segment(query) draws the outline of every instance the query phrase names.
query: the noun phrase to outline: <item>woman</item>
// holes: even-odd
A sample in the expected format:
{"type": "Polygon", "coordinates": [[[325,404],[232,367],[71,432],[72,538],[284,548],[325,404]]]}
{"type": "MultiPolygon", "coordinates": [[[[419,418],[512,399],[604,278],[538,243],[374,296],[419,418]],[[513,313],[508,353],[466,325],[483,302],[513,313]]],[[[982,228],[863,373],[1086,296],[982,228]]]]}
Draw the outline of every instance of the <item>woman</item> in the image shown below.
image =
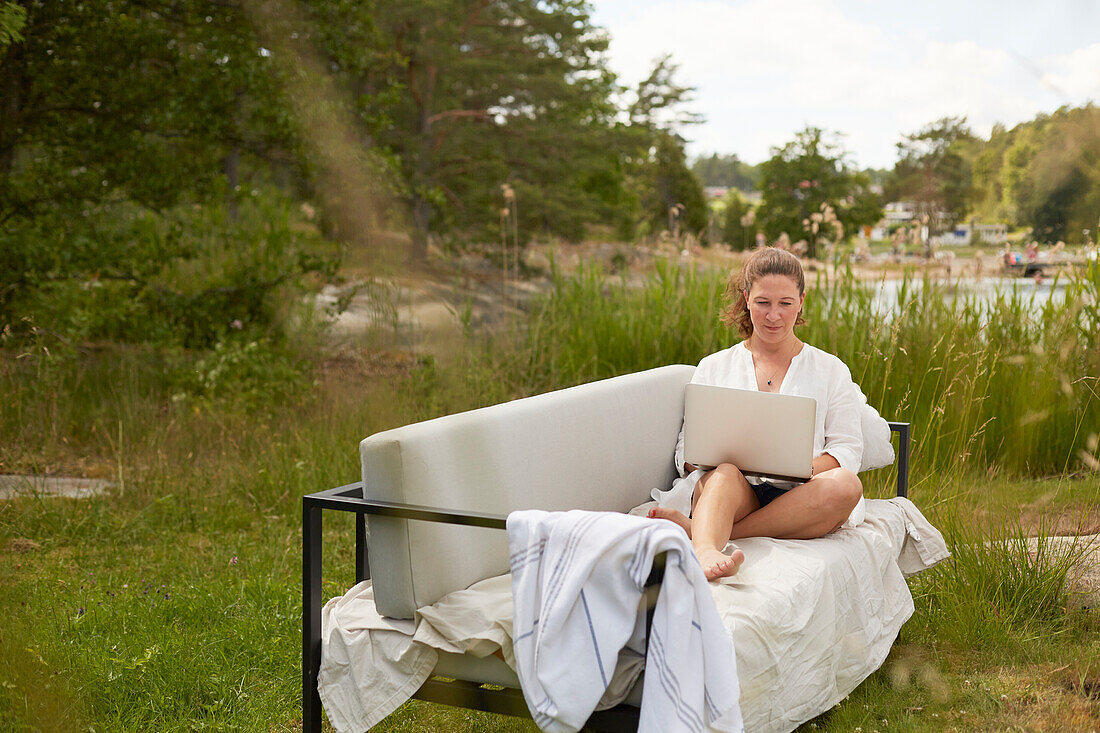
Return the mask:
{"type": "Polygon", "coordinates": [[[862,520],[862,484],[857,476],[863,452],[860,416],[862,394],[853,382],[848,368],[838,358],[802,342],[793,331],[803,321],[801,315],[805,294],[804,276],[798,257],[773,247],[756,250],[728,283],[722,321],[727,325],[736,325],[744,340],[728,349],[703,358],[691,382],[814,397],[817,403],[812,477],[804,483],[772,481],[745,475],[732,463],[705,472],[683,462],[683,431],[676,449],[676,464],[682,478],[668,492],[657,492],[659,505],[648,516],[673,520],[686,529],[707,578],[711,580],[735,574],[745,558],[740,548],[727,555],[723,552],[729,540],[758,536],[794,539],[816,538],[862,520]]]}

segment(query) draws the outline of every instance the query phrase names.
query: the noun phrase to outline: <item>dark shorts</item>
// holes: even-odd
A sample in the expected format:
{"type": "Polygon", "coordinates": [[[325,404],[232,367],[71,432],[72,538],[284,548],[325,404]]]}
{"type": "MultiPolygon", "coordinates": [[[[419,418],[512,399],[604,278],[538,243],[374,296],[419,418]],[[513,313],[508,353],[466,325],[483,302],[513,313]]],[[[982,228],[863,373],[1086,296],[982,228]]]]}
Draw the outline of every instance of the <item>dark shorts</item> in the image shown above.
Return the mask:
{"type": "MultiPolygon", "coordinates": [[[[780,496],[786,493],[788,489],[779,488],[767,481],[763,481],[758,484],[749,483],[749,487],[754,493],[759,503],[759,507],[762,508],[770,503],[780,496]]],[[[697,497],[693,495],[692,508],[694,510],[694,502],[697,497]]]]}
{"type": "Polygon", "coordinates": [[[765,481],[758,484],[749,484],[759,502],[761,509],[765,506],[787,492],[787,489],[781,489],[769,482],[765,481]]]}

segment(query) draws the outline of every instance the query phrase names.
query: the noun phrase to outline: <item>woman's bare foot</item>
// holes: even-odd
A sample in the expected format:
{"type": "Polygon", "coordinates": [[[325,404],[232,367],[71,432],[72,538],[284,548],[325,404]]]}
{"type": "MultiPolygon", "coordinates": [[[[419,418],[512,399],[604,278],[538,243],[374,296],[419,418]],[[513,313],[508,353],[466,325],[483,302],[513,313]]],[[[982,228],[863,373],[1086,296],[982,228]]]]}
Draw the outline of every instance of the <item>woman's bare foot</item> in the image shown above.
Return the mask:
{"type": "Polygon", "coordinates": [[[715,580],[719,578],[733,576],[739,569],[745,558],[743,551],[736,549],[729,556],[714,548],[705,548],[701,550],[696,549],[696,555],[708,581],[715,580]]]}
{"type": "Polygon", "coordinates": [[[668,520],[675,523],[684,529],[690,540],[691,534],[691,520],[681,512],[675,509],[658,507],[651,508],[647,515],[650,518],[659,518],[668,520]]]}

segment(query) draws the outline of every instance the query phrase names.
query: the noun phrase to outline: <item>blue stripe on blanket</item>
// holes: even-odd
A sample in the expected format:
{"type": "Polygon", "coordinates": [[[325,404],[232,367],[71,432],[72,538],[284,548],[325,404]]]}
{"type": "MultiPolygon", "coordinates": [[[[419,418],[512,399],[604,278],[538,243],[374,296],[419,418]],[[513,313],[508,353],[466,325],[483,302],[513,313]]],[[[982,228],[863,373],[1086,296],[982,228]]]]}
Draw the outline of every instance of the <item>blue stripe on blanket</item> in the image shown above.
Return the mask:
{"type": "Polygon", "coordinates": [[[543,702],[536,706],[536,709],[531,711],[533,719],[540,730],[545,730],[558,721],[541,709],[551,702],[548,698],[544,696],[543,702]]]}
{"type": "Polygon", "coordinates": [[[533,554],[533,559],[537,561],[542,556],[547,542],[547,538],[543,538],[534,546],[529,545],[512,553],[509,559],[509,564],[512,572],[531,563],[533,554]]]}
{"type": "Polygon", "coordinates": [[[698,716],[696,712],[686,705],[679,688],[679,684],[666,663],[664,643],[660,636],[655,634],[650,641],[646,662],[647,675],[652,672],[656,673],[655,678],[664,690],[676,713],[676,717],[689,729],[695,731],[701,731],[705,729],[703,722],[698,716]]]}
{"type": "Polygon", "coordinates": [[[564,585],[562,576],[571,569],[579,544],[590,527],[600,520],[600,513],[588,513],[579,520],[574,528],[570,531],[565,550],[561,553],[548,581],[549,591],[541,606],[548,609],[553,608],[554,604],[564,585]]]}
{"type": "Polygon", "coordinates": [[[515,637],[513,641],[513,647],[515,643],[533,635],[539,623],[539,619],[537,617],[532,623],[532,627],[530,630],[515,637]]]}
{"type": "Polygon", "coordinates": [[[605,690],[608,685],[608,680],[601,660],[600,651],[587,601],[583,589],[580,591],[580,597],[583,605],[593,645],[596,660],[604,688],[605,690]]]}
{"type": "Polygon", "coordinates": [[[704,686],[704,701],[708,714],[710,720],[716,720],[720,716],[722,711],[719,708],[715,703],[710,695],[708,690],[704,686]]]}

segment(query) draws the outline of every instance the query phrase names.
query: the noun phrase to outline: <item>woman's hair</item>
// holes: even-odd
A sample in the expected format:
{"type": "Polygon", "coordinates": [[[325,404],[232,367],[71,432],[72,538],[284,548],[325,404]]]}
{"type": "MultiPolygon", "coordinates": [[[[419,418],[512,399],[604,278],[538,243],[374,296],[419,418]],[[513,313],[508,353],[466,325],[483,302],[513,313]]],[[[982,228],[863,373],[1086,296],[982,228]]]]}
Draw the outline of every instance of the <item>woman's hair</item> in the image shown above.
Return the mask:
{"type": "MultiPolygon", "coordinates": [[[[799,260],[793,253],[773,247],[763,247],[753,252],[743,264],[740,270],[732,273],[728,281],[724,296],[725,304],[720,313],[720,319],[727,326],[736,326],[742,338],[747,339],[753,334],[753,328],[751,318],[747,305],[747,297],[757,279],[770,275],[784,275],[796,283],[800,296],[805,292],[804,274],[799,260]]],[[[805,323],[800,311],[795,325],[805,323]]]]}

